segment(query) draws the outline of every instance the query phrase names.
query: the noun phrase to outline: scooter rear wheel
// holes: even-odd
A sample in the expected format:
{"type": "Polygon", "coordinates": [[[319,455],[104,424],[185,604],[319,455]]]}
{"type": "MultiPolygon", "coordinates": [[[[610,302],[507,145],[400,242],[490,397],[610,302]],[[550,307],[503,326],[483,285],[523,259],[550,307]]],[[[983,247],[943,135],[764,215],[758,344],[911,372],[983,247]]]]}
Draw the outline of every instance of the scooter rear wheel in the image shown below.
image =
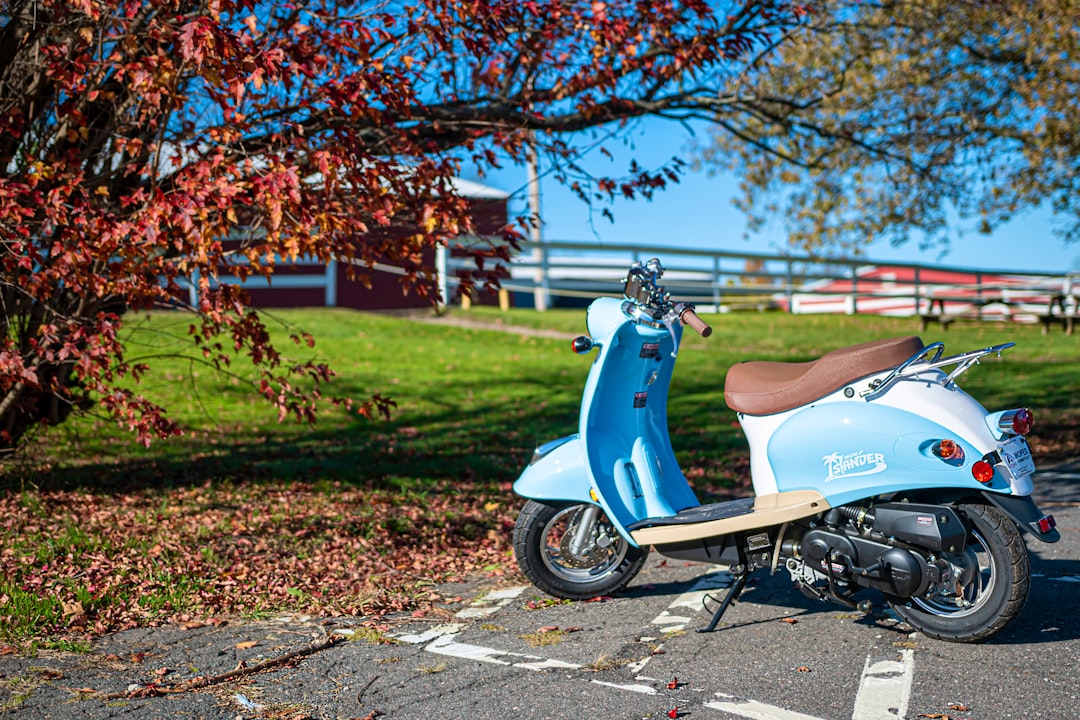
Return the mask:
{"type": "Polygon", "coordinates": [[[645,561],[647,550],[629,545],[612,527],[602,510],[587,504],[549,504],[528,500],[520,513],[514,531],[514,550],[520,569],[539,589],[561,599],[581,600],[614,593],[627,585],[636,575],[645,561]],[[581,522],[589,522],[592,513],[591,527],[581,528],[581,522]]]}
{"type": "Polygon", "coordinates": [[[927,636],[951,642],[979,642],[987,639],[998,632],[1019,615],[1026,601],[1030,585],[1030,564],[1025,544],[1015,524],[994,507],[978,504],[962,504],[956,507],[969,527],[967,546],[963,552],[942,555],[952,565],[955,581],[947,585],[943,583],[921,596],[897,600],[890,603],[899,616],[927,636]]]}

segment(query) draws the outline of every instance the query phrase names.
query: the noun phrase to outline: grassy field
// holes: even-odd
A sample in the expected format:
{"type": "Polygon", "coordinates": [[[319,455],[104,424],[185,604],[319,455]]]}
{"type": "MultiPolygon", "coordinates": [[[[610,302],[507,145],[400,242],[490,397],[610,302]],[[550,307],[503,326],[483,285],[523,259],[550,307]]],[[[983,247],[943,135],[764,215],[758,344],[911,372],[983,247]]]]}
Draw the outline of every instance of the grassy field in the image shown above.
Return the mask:
{"type": "MultiPolygon", "coordinates": [[[[479,308],[433,323],[337,310],[277,311],[275,315],[316,335],[315,356],[328,361],[338,374],[326,393],[360,398],[377,391],[392,396],[399,405],[391,422],[369,421],[329,407],[315,427],[277,422],[273,413],[250,389],[244,377],[223,377],[196,362],[178,357],[188,350],[185,317],[162,314],[133,323],[128,346],[133,353],[156,357],[140,391],[167,406],[188,434],[143,450],[111,422],[87,417],[52,430],[29,456],[48,473],[34,472],[34,461],[21,465],[22,480],[34,486],[180,483],[219,479],[307,479],[397,485],[440,479],[497,483],[512,480],[537,443],[575,431],[577,406],[590,359],[569,353],[567,339],[477,329],[472,323],[528,328],[574,335],[584,332],[583,311],[529,312],[479,308]],[[456,318],[472,321],[467,328],[453,323],[456,318]]],[[[705,341],[689,332],[672,387],[669,415],[676,449],[684,463],[720,461],[741,447],[734,415],[723,405],[722,390],[727,366],[745,359],[803,361],[840,346],[883,337],[919,333],[912,319],[745,313],[710,317],[717,333],[705,341]]],[[[960,383],[990,408],[1027,405],[1036,410],[1040,425],[1069,410],[1080,393],[1080,341],[1059,332],[1043,336],[1033,325],[956,324],[946,333],[931,327],[923,340],[945,340],[947,353],[1015,340],[1017,347],[968,371],[960,383]]]]}
{"type": "MultiPolygon", "coordinates": [[[[508,488],[538,443],[576,431],[577,404],[591,358],[571,354],[568,339],[584,331],[584,311],[529,312],[479,308],[432,322],[335,310],[276,311],[274,317],[315,334],[314,355],[330,363],[338,375],[325,394],[361,398],[377,391],[399,404],[391,421],[371,421],[329,407],[316,426],[278,424],[271,409],[251,391],[239,360],[233,376],[222,376],[188,357],[187,318],[169,313],[127,319],[129,353],[154,358],[141,390],[170,409],[187,434],[144,449],[110,421],[86,416],[41,435],[26,454],[4,467],[0,497],[0,639],[25,648],[150,622],[195,620],[219,614],[294,611],[375,615],[432,602],[430,584],[468,572],[513,572],[507,537],[518,505],[508,488]]],[[[806,361],[836,347],[878,338],[919,333],[914,319],[738,313],[707,318],[716,330],[708,341],[688,333],[673,384],[669,417],[676,454],[704,499],[744,487],[748,460],[733,413],[722,404],[725,368],[744,359],[806,361]]],[[[1037,421],[1033,442],[1040,463],[1062,460],[1075,454],[1080,390],[1080,339],[1021,325],[957,323],[946,333],[932,327],[923,340],[945,340],[949,353],[1015,340],[1017,347],[968,371],[960,383],[990,408],[1032,407],[1037,421]]]]}

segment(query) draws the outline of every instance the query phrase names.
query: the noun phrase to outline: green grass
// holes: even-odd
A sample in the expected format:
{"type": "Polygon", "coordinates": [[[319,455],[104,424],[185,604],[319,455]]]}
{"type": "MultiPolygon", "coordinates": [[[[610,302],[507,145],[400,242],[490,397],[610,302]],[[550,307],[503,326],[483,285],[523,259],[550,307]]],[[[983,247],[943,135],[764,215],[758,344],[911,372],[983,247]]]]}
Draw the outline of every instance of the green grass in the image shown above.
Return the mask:
{"type": "MultiPolygon", "coordinates": [[[[338,372],[323,394],[361,399],[376,391],[393,397],[399,406],[390,421],[371,421],[329,406],[316,426],[277,422],[275,412],[252,391],[240,357],[229,374],[216,373],[192,357],[185,316],[167,313],[127,320],[129,354],[153,357],[139,390],[168,408],[186,434],[145,448],[110,420],[85,415],[42,434],[24,456],[0,468],[0,503],[6,510],[0,525],[0,640],[30,649],[80,641],[73,638],[134,624],[208,617],[227,612],[252,615],[286,612],[374,614],[416,607],[434,582],[464,571],[512,572],[507,538],[518,505],[509,488],[539,443],[577,431],[577,404],[592,357],[572,354],[567,339],[584,331],[584,311],[505,312],[481,306],[464,315],[470,327],[337,310],[278,310],[273,315],[316,336],[313,354],[338,372]],[[551,331],[539,336],[476,328],[475,324],[551,331]]],[[[807,361],[837,347],[889,336],[918,334],[916,319],[734,313],[706,318],[716,330],[708,340],[687,332],[672,387],[668,416],[676,455],[702,500],[748,484],[748,455],[733,412],[722,402],[726,368],[746,359],[807,361]]],[[[1036,435],[1057,433],[1050,459],[1074,458],[1080,413],[1072,404],[1080,394],[1080,339],[1020,324],[956,323],[947,333],[932,327],[923,340],[944,340],[951,353],[1015,340],[1017,347],[966,372],[960,383],[989,408],[1032,407],[1037,417],[1036,435]]]]}
{"type": "MultiPolygon", "coordinates": [[[[50,431],[33,451],[38,459],[46,457],[52,470],[19,478],[32,484],[97,485],[108,479],[134,485],[173,485],[214,480],[291,479],[377,485],[389,489],[423,491],[427,481],[437,479],[498,483],[513,480],[537,443],[576,431],[576,409],[591,358],[572,355],[565,339],[520,335],[338,310],[288,310],[273,315],[316,336],[315,356],[330,363],[338,375],[325,394],[361,398],[380,391],[399,403],[391,422],[371,421],[328,407],[315,427],[278,421],[270,408],[250,390],[241,358],[234,363],[234,376],[223,376],[193,360],[168,355],[190,353],[186,316],[164,313],[128,321],[130,354],[156,356],[139,390],[165,405],[187,434],[143,449],[110,421],[83,417],[50,431]]],[[[734,414],[722,402],[726,367],[745,359],[805,361],[842,345],[902,334],[918,334],[916,319],[857,316],[794,316],[777,313],[734,313],[707,318],[717,330],[707,341],[688,332],[673,383],[669,413],[674,446],[681,462],[704,469],[706,477],[722,485],[734,480],[723,471],[732,453],[743,452],[734,414]]],[[[1042,424],[1057,412],[1072,410],[1071,399],[1080,396],[1080,339],[1058,332],[1043,336],[1037,326],[993,323],[955,324],[947,333],[933,327],[923,334],[926,341],[944,339],[949,353],[1013,340],[1017,347],[968,371],[960,383],[988,407],[1031,406],[1042,424]]],[[[575,334],[584,331],[584,311],[503,311],[482,307],[458,315],[494,326],[513,325],[575,334]]]]}

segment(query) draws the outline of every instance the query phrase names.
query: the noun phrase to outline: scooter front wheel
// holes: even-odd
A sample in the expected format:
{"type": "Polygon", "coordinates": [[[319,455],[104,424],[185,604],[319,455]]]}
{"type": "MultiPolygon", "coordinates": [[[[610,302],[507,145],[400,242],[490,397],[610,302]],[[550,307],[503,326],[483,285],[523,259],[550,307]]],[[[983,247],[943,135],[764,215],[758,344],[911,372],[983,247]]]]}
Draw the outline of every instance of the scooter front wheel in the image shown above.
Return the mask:
{"type": "Polygon", "coordinates": [[[962,504],[957,507],[969,528],[965,550],[959,553],[944,553],[942,558],[950,564],[950,581],[936,584],[925,595],[890,602],[897,614],[922,633],[937,639],[955,642],[980,642],[994,635],[1019,615],[1026,601],[1030,584],[1030,566],[1026,547],[1015,524],[994,507],[978,504],[962,504]]]}
{"type": "Polygon", "coordinates": [[[645,561],[647,550],[629,545],[614,529],[601,509],[590,504],[549,504],[528,500],[523,508],[516,523],[513,539],[516,558],[522,572],[541,590],[558,598],[580,600],[613,593],[626,586],[636,575],[645,561]]]}

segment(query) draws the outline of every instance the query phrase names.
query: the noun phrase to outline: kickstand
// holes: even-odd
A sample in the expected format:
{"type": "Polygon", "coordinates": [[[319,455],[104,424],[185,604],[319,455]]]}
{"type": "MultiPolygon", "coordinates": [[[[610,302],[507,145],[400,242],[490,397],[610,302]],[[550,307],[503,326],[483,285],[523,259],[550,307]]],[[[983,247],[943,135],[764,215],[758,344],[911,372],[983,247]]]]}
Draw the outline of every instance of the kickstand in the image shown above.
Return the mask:
{"type": "Polygon", "coordinates": [[[735,576],[734,581],[720,605],[715,612],[710,622],[706,627],[697,629],[696,632],[701,633],[706,633],[715,631],[723,615],[730,605],[738,598],[745,586],[749,577],[750,572],[744,568],[743,572],[735,576]]]}

